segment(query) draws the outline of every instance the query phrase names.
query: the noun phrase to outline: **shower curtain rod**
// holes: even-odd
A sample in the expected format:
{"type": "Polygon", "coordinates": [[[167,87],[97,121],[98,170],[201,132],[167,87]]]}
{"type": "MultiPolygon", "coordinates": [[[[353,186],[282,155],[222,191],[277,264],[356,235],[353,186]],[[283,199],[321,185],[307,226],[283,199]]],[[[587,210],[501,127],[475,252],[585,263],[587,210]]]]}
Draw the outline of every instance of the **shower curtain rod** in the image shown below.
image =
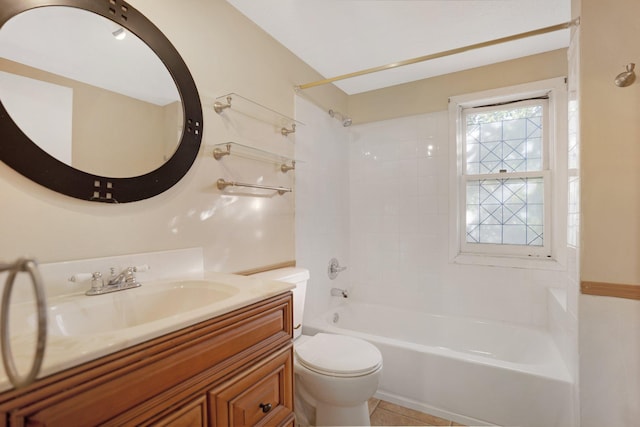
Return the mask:
{"type": "Polygon", "coordinates": [[[300,85],[294,87],[295,90],[302,90],[331,83],[337,81],[351,78],[405,66],[469,51],[508,42],[552,32],[568,29],[575,25],[576,27],[580,22],[580,17],[568,22],[538,29],[501,38],[440,52],[380,66],[345,74],[331,78],[316,81],[300,85]]]}

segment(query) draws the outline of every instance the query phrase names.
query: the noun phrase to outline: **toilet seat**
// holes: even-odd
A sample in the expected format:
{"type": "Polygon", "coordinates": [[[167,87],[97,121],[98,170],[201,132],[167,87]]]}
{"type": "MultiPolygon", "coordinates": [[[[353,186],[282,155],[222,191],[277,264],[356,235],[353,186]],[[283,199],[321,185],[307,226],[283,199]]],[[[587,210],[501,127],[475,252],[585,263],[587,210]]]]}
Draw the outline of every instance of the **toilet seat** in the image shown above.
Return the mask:
{"type": "Polygon", "coordinates": [[[368,342],[357,338],[340,335],[319,333],[295,347],[294,351],[297,361],[303,366],[310,370],[323,375],[338,377],[355,377],[367,375],[378,370],[382,365],[382,355],[376,347],[368,342]]]}

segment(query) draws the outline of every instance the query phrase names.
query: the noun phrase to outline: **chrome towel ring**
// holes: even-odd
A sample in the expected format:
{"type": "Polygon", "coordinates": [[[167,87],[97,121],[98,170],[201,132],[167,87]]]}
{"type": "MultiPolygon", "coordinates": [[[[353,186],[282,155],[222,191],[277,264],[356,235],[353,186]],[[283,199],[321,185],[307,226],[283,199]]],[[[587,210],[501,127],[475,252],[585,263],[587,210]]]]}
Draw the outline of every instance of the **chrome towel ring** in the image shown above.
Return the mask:
{"type": "Polygon", "coordinates": [[[27,386],[35,380],[40,370],[43,361],[46,342],[47,329],[46,302],[43,283],[35,260],[21,258],[11,264],[0,264],[0,272],[5,271],[9,272],[4,288],[0,310],[0,344],[3,364],[8,378],[16,389],[27,386]],[[9,335],[9,310],[11,294],[16,277],[19,272],[27,272],[30,276],[36,297],[37,315],[37,336],[36,351],[33,363],[29,372],[24,376],[20,376],[15,366],[9,335]]]}

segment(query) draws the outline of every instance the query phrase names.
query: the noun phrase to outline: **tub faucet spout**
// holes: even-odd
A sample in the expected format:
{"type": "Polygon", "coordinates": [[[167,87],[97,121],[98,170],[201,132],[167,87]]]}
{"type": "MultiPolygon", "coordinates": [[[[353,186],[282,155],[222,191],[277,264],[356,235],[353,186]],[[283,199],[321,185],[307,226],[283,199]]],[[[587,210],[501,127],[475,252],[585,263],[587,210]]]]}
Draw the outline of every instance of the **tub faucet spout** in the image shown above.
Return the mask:
{"type": "Polygon", "coordinates": [[[344,298],[348,298],[348,291],[344,289],[336,288],[332,288],[331,291],[331,295],[334,296],[338,296],[344,298]]]}

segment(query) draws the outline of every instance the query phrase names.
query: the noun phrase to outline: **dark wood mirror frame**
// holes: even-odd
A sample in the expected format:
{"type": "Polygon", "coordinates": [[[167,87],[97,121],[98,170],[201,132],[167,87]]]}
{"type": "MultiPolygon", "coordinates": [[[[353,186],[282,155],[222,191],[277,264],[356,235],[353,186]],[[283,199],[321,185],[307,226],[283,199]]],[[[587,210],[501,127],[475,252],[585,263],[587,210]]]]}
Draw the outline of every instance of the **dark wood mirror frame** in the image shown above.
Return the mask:
{"type": "Polygon", "coordinates": [[[188,171],[197,157],[201,143],[203,127],[202,108],[195,83],[186,65],[177,50],[158,28],[136,9],[121,0],[0,0],[0,28],[15,15],[34,8],[48,6],[66,6],[86,10],[105,17],[132,32],[147,44],[161,60],[172,75],[181,97],[184,114],[184,129],[178,147],[172,157],[157,169],[141,176],[126,178],[115,178],[96,175],[81,171],[65,164],[43,150],[26,136],[11,118],[0,100],[0,160],[24,176],[39,184],[57,192],[83,200],[110,203],[120,203],[138,201],[155,196],[167,190],[177,183],[188,171]]]}

